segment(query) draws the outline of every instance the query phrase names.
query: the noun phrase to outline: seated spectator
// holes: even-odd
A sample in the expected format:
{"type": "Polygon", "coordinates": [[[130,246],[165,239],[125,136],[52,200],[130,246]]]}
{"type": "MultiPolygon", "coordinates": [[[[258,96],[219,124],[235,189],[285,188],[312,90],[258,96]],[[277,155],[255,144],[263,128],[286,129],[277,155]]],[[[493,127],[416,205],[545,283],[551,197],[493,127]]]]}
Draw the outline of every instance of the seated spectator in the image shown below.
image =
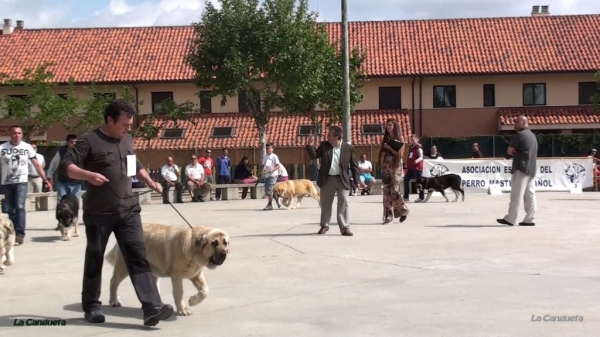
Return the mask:
{"type": "Polygon", "coordinates": [[[206,176],[204,166],[198,163],[196,155],[192,155],[190,160],[190,164],[186,165],[185,171],[187,179],[187,187],[190,194],[192,198],[192,202],[204,202],[208,196],[209,197],[211,192],[212,184],[206,181],[206,176]]]}
{"type": "MultiPolygon", "coordinates": [[[[259,179],[253,175],[249,165],[249,161],[247,156],[243,156],[242,159],[235,169],[234,178],[234,183],[241,184],[255,184],[259,179]]],[[[242,191],[242,199],[246,199],[249,187],[244,187],[242,191]]]]}
{"type": "Polygon", "coordinates": [[[161,169],[161,175],[163,179],[162,185],[163,189],[163,203],[166,204],[170,203],[169,198],[169,190],[171,187],[175,187],[175,194],[174,198],[176,203],[183,203],[182,198],[182,185],[180,181],[179,181],[181,173],[179,167],[173,162],[173,158],[169,156],[166,159],[166,163],[161,169]]]}
{"type": "Polygon", "coordinates": [[[279,175],[277,179],[277,182],[280,182],[289,180],[289,176],[287,170],[283,164],[281,164],[279,170],[279,175]]]}
{"type": "Polygon", "coordinates": [[[437,147],[435,145],[431,147],[431,151],[429,157],[431,159],[443,159],[442,154],[437,151],[437,147]]]}
{"type": "Polygon", "coordinates": [[[364,195],[366,194],[370,195],[370,189],[375,183],[375,179],[372,175],[373,166],[371,162],[367,160],[367,156],[366,153],[363,153],[358,163],[358,167],[360,175],[359,177],[362,182],[367,185],[365,189],[364,187],[360,195],[364,195]]]}
{"type": "Polygon", "coordinates": [[[147,187],[146,186],[143,182],[139,181],[135,176],[133,177],[132,178],[132,188],[136,189],[141,188],[147,187]]]}

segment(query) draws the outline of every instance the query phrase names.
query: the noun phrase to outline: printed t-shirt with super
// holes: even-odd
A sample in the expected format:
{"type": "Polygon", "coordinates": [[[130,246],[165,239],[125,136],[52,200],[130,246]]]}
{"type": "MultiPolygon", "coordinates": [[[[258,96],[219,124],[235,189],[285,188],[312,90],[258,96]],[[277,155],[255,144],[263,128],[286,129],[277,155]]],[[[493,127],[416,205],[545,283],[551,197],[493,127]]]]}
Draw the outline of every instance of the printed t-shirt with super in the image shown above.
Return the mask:
{"type": "Polygon", "coordinates": [[[277,171],[273,172],[271,172],[276,165],[280,164],[279,158],[276,154],[272,153],[273,154],[268,154],[263,157],[262,165],[264,166],[264,176],[265,178],[278,176],[278,172],[277,171]]]}
{"type": "Polygon", "coordinates": [[[31,145],[22,141],[17,146],[13,146],[10,142],[6,142],[0,145],[0,153],[2,173],[1,180],[1,184],[4,185],[22,183],[27,183],[29,172],[28,166],[31,159],[36,157],[36,152],[31,145]]]}

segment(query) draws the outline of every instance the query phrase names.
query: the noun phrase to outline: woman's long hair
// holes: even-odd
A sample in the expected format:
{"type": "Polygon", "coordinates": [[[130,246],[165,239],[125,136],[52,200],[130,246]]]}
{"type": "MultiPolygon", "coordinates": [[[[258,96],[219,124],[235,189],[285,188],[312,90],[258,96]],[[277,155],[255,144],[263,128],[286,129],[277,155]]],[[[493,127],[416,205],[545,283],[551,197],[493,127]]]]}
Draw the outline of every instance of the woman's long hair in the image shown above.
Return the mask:
{"type": "MultiPolygon", "coordinates": [[[[381,158],[381,154],[383,153],[384,149],[384,145],[389,139],[393,139],[400,140],[400,128],[397,120],[393,118],[391,118],[386,121],[384,129],[385,129],[384,135],[382,141],[381,140],[381,145],[379,153],[379,158],[381,158]],[[387,125],[388,123],[392,123],[393,127],[393,130],[391,134],[388,130],[387,125]]],[[[398,161],[400,156],[396,158],[398,161]]]]}

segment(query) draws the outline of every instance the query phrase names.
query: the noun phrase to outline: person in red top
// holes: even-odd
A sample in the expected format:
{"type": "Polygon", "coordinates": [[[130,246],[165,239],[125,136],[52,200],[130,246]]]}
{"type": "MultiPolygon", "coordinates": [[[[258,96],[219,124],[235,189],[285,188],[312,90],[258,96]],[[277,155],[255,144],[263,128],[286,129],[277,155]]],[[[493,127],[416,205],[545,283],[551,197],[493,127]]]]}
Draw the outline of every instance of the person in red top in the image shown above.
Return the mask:
{"type": "MultiPolygon", "coordinates": [[[[407,173],[404,178],[404,194],[403,198],[407,201],[409,200],[409,195],[408,193],[410,180],[414,179],[417,180],[421,178],[423,169],[424,159],[423,150],[417,135],[413,134],[410,139],[410,146],[406,163],[407,169],[407,173]]],[[[419,198],[414,202],[422,202],[424,199],[424,191],[422,188],[419,192],[419,198]]]]}
{"type": "Polygon", "coordinates": [[[212,151],[209,149],[206,150],[206,155],[200,158],[199,157],[198,163],[204,167],[204,172],[206,177],[206,181],[212,184],[213,182],[212,168],[214,167],[214,162],[212,158],[211,157],[212,151]]]}

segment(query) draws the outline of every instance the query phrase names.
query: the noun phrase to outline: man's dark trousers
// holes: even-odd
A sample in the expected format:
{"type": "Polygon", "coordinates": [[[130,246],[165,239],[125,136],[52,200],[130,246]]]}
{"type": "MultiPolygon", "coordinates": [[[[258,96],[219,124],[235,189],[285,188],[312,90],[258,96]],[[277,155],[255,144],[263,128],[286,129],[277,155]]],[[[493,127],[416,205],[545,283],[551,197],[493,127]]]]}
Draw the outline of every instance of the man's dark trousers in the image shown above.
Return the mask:
{"type": "Polygon", "coordinates": [[[146,313],[155,307],[162,305],[156,283],[146,257],[142,224],[140,214],[140,208],[138,204],[133,210],[115,214],[92,214],[84,212],[83,217],[87,239],[84,270],[82,298],[82,307],[85,313],[102,309],[100,300],[101,288],[102,270],[106,246],[111,233],[114,233],[124,259],[137,296],[142,305],[142,310],[146,313]]]}
{"type": "MultiPolygon", "coordinates": [[[[406,199],[409,199],[409,188],[410,180],[414,179],[417,180],[421,178],[422,172],[416,169],[408,169],[406,174],[404,178],[404,196],[402,196],[406,199]]],[[[424,191],[422,188],[419,192],[419,197],[420,199],[424,199],[424,191]]]]}
{"type": "MultiPolygon", "coordinates": [[[[173,186],[175,189],[174,199],[173,202],[178,203],[183,203],[182,199],[183,189],[183,185],[178,181],[172,181],[175,185],[173,186]]],[[[169,204],[169,191],[171,187],[172,186],[166,182],[168,181],[164,180],[163,180],[162,184],[163,190],[162,194],[163,198],[163,203],[167,204],[168,202],[169,204]]]]}
{"type": "MultiPolygon", "coordinates": [[[[229,184],[231,180],[231,177],[229,176],[218,176],[217,179],[217,185],[220,184],[229,184]]],[[[216,199],[220,199],[221,195],[221,189],[219,188],[217,188],[215,192],[215,197],[216,199]]]]}

